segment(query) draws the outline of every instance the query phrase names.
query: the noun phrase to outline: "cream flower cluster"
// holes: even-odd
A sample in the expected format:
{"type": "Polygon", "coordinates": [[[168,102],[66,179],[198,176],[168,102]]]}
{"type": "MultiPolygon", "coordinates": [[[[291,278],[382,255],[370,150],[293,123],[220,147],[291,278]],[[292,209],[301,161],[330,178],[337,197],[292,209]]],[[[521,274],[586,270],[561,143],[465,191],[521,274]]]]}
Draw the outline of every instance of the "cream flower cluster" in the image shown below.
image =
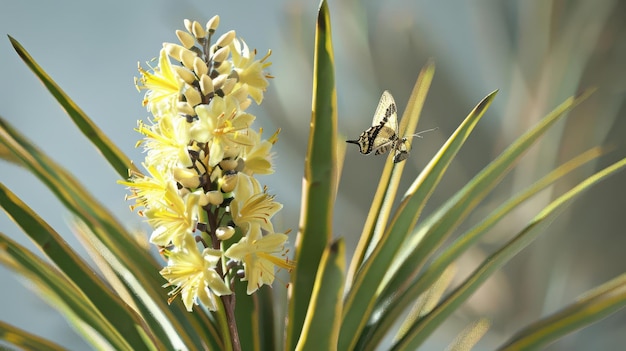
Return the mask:
{"type": "Polygon", "coordinates": [[[251,294],[264,284],[272,285],[277,267],[289,270],[294,266],[286,256],[285,244],[287,234],[275,232],[271,220],[274,214],[282,208],[258,181],[254,175],[273,173],[271,147],[277,140],[278,131],[267,140],[262,140],[262,129],[257,132],[249,128],[256,117],[247,112],[252,100],[260,105],[270,77],[264,70],[271,64],[267,60],[271,52],[259,59],[243,40],[237,38],[235,31],[226,32],[214,40],[220,17],[215,16],[204,26],[195,21],[184,20],[186,31],[176,31],[180,44],[164,43],[156,67],[143,68],[139,66],[140,77],[135,80],[138,89],[147,91],[143,103],[153,115],[149,123],[139,122],[137,131],[145,136],[138,144],[144,146],[146,174],[132,173],[128,182],[119,182],[131,188],[128,198],[136,200],[131,209],[139,208],[139,212],[153,228],[150,241],[159,247],[169,263],[160,272],[168,282],[165,286],[172,288],[170,302],[179,294],[189,312],[199,301],[210,310],[218,309],[218,296],[232,294],[232,284],[247,280],[247,293],[251,294]]]}

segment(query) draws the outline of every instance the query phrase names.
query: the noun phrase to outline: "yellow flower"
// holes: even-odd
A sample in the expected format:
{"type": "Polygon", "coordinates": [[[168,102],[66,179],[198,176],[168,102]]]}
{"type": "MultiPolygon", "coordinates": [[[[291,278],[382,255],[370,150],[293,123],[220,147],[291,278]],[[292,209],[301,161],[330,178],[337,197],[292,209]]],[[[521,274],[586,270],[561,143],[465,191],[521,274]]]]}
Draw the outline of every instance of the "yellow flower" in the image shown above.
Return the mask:
{"type": "Polygon", "coordinates": [[[151,165],[160,165],[169,168],[176,165],[187,167],[193,165],[187,149],[190,140],[189,131],[189,123],[183,118],[174,114],[167,114],[158,119],[156,123],[148,127],[140,121],[136,131],[147,136],[143,142],[144,148],[147,152],[145,160],[146,164],[151,165]]]}
{"type": "MultiPolygon", "coordinates": [[[[131,207],[132,211],[138,207],[143,207],[147,209],[152,208],[161,208],[162,200],[166,195],[171,179],[167,174],[162,172],[155,166],[148,166],[144,165],[150,176],[148,176],[138,173],[131,174],[130,181],[118,181],[118,184],[125,185],[131,190],[131,195],[127,195],[127,199],[133,199],[137,202],[131,207]]],[[[139,215],[144,215],[141,211],[139,215]]]]}
{"type": "Polygon", "coordinates": [[[244,161],[244,169],[241,171],[250,176],[254,174],[271,174],[275,172],[272,166],[273,153],[270,152],[272,145],[278,140],[277,136],[280,130],[276,131],[269,140],[261,140],[262,128],[258,134],[252,130],[249,130],[248,135],[252,145],[248,145],[243,148],[242,156],[241,156],[244,161]]]}
{"type": "Polygon", "coordinates": [[[238,85],[247,85],[248,92],[258,105],[261,103],[263,98],[263,93],[269,84],[268,79],[270,76],[264,73],[263,70],[271,65],[271,62],[266,62],[272,52],[270,50],[261,60],[255,60],[256,50],[250,51],[244,40],[235,38],[230,45],[233,65],[233,70],[237,72],[239,79],[238,85]]]}
{"type": "Polygon", "coordinates": [[[198,142],[209,143],[209,166],[213,167],[219,163],[223,159],[226,152],[237,155],[237,150],[241,144],[249,144],[249,139],[247,135],[249,125],[256,119],[253,115],[240,111],[237,101],[234,97],[230,96],[223,98],[216,95],[208,105],[199,105],[195,108],[198,118],[193,124],[190,130],[191,137],[198,142]]]}
{"type": "Polygon", "coordinates": [[[266,189],[262,190],[260,185],[257,180],[242,173],[238,173],[237,184],[234,190],[234,198],[230,205],[231,209],[232,218],[236,225],[242,228],[245,232],[249,232],[253,225],[257,225],[266,232],[273,232],[273,226],[270,220],[276,212],[282,209],[282,205],[274,200],[274,196],[266,193],[266,189]]]}
{"type": "Polygon", "coordinates": [[[221,257],[221,251],[212,249],[205,249],[200,252],[193,238],[187,237],[183,242],[182,246],[172,251],[168,252],[168,265],[160,271],[161,275],[169,282],[164,287],[174,286],[175,288],[168,294],[172,295],[168,301],[169,304],[179,293],[187,310],[191,312],[194,304],[200,302],[212,311],[217,310],[216,296],[228,295],[232,293],[230,289],[224,282],[220,276],[216,271],[215,268],[221,257]]]}
{"type": "Polygon", "coordinates": [[[274,173],[272,147],[277,139],[278,131],[267,140],[262,140],[262,129],[258,133],[249,129],[256,117],[246,112],[253,100],[260,105],[270,77],[264,70],[272,64],[268,61],[271,51],[258,60],[256,50],[251,51],[243,40],[237,39],[235,31],[230,31],[216,38],[215,30],[220,18],[215,16],[204,28],[199,22],[185,21],[187,32],[176,31],[181,44],[164,43],[156,67],[139,68],[140,76],[134,80],[138,90],[147,90],[142,103],[153,115],[150,122],[139,122],[136,130],[145,137],[136,145],[144,145],[146,175],[134,171],[128,181],[118,182],[129,187],[135,203],[131,208],[143,207],[139,212],[153,229],[149,241],[160,247],[168,263],[159,273],[169,282],[164,287],[173,287],[168,303],[180,296],[188,311],[192,311],[194,304],[201,304],[213,311],[223,308],[216,297],[232,293],[229,284],[239,284],[240,274],[230,274],[243,266],[249,295],[263,285],[274,283],[276,267],[291,270],[295,265],[285,257],[286,233],[275,233],[271,219],[282,207],[252,175],[274,173]]]}
{"type": "Polygon", "coordinates": [[[141,77],[135,79],[135,84],[139,90],[146,89],[147,90],[142,104],[156,116],[162,114],[158,111],[175,109],[176,103],[178,100],[180,92],[183,86],[183,82],[173,69],[167,55],[166,51],[162,49],[159,56],[159,62],[158,67],[152,69],[153,73],[151,73],[139,66],[138,67],[141,77]]]}
{"type": "Polygon", "coordinates": [[[243,262],[245,275],[244,281],[248,281],[247,288],[247,294],[251,294],[263,285],[271,285],[275,277],[275,266],[289,270],[293,269],[293,264],[285,258],[274,255],[280,253],[280,256],[284,256],[284,244],[288,237],[286,234],[278,233],[271,233],[262,237],[260,227],[256,224],[252,226],[251,231],[237,243],[233,245],[223,254],[232,259],[243,262]]]}
{"type": "Polygon", "coordinates": [[[159,208],[146,210],[145,214],[151,226],[155,229],[150,238],[150,242],[156,245],[163,246],[168,246],[171,244],[175,246],[180,246],[185,238],[191,236],[195,229],[197,223],[199,207],[198,203],[203,193],[199,192],[189,193],[183,197],[178,193],[173,182],[171,184],[163,200],[163,206],[159,208]]]}

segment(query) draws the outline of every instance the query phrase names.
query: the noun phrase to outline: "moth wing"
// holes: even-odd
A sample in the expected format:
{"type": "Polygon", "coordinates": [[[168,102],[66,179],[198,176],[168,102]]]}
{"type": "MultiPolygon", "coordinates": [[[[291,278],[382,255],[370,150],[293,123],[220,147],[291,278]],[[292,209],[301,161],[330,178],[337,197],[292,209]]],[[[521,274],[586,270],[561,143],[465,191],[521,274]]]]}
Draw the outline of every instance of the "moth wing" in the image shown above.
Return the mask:
{"type": "Polygon", "coordinates": [[[388,152],[392,147],[393,146],[391,141],[381,145],[376,149],[374,154],[377,155],[384,154],[388,152]]]}
{"type": "Polygon", "coordinates": [[[372,126],[384,125],[392,130],[396,133],[398,132],[397,111],[397,107],[393,97],[389,91],[385,90],[381,97],[373,118],[372,126]]]}
{"type": "Polygon", "coordinates": [[[391,149],[397,137],[395,131],[388,127],[384,125],[379,125],[376,136],[373,139],[371,147],[372,151],[375,151],[376,155],[385,153],[391,149]]]}

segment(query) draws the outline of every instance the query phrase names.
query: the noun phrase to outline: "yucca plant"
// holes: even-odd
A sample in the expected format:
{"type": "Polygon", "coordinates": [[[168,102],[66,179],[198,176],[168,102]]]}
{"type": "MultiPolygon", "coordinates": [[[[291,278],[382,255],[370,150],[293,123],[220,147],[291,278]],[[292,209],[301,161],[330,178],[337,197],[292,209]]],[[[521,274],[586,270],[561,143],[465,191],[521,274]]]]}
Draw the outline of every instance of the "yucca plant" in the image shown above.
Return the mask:
{"type": "MultiPolygon", "coordinates": [[[[483,263],[459,283],[452,285],[457,259],[501,220],[533,196],[606,151],[596,147],[553,169],[526,189],[514,194],[458,236],[451,236],[538,139],[592,93],[590,89],[564,101],[505,150],[455,194],[428,215],[422,216],[424,207],[461,148],[496,96],[494,91],[476,105],[407,189],[399,187],[410,145],[399,140],[414,133],[436,69],[430,60],[420,73],[398,127],[383,134],[377,124],[359,142],[393,149],[387,160],[353,257],[347,258],[343,238],[335,239],[332,222],[341,169],[346,150],[338,132],[334,64],[328,4],[321,2],[316,27],[311,127],[305,164],[300,224],[297,233],[276,230],[270,219],[283,206],[263,186],[257,175],[274,173],[271,148],[278,139],[278,131],[265,140],[253,127],[255,102],[261,104],[269,80],[269,54],[259,57],[233,31],[218,33],[219,17],[212,18],[205,26],[186,20],[185,31],[176,31],[181,44],[164,44],[155,67],[141,68],[136,85],[146,91],[144,102],[153,118],[138,125],[147,158],[134,163],[122,153],[44,71],[15,39],[9,38],[15,50],[119,175],[118,182],[129,188],[132,207],[153,227],[149,239],[161,256],[148,249],[147,237],[136,237],[93,198],[80,182],[2,119],[0,138],[4,158],[28,169],[44,183],[73,215],[73,227],[98,267],[98,274],[44,221],[4,185],[0,185],[0,205],[51,261],[44,260],[2,234],[0,261],[31,281],[95,349],[144,350],[327,350],[416,349],[496,271],[535,239],[576,196],[626,166],[625,158],[581,181],[535,212],[535,217],[494,251],[483,263]],[[276,271],[289,272],[287,291],[287,301],[271,294],[276,271]],[[292,253],[284,247],[288,241],[295,245],[292,253]],[[277,306],[288,305],[285,316],[277,306]]],[[[504,350],[535,349],[619,310],[626,302],[626,275],[620,275],[561,310],[524,328],[499,347],[504,350]]],[[[2,322],[2,340],[24,350],[63,349],[58,345],[2,322]]],[[[480,319],[450,343],[453,349],[470,349],[487,330],[489,322],[480,319]]]]}

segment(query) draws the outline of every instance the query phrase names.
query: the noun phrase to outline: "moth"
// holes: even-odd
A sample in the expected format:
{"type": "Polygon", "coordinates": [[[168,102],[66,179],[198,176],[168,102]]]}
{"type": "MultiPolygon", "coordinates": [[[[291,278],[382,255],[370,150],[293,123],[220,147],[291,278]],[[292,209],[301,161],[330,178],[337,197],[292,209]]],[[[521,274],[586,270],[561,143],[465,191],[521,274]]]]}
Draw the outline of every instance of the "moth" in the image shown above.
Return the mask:
{"type": "MultiPolygon", "coordinates": [[[[395,154],[393,160],[394,164],[403,161],[409,157],[410,146],[407,141],[407,137],[400,137],[399,134],[397,116],[397,107],[393,98],[389,91],[385,90],[382,95],[373,117],[372,126],[363,132],[357,140],[347,140],[346,142],[359,145],[360,153],[365,154],[369,154],[373,152],[376,155],[387,153],[392,149],[395,154]]],[[[435,128],[411,135],[419,137],[423,133],[437,129],[435,128]]]]}

